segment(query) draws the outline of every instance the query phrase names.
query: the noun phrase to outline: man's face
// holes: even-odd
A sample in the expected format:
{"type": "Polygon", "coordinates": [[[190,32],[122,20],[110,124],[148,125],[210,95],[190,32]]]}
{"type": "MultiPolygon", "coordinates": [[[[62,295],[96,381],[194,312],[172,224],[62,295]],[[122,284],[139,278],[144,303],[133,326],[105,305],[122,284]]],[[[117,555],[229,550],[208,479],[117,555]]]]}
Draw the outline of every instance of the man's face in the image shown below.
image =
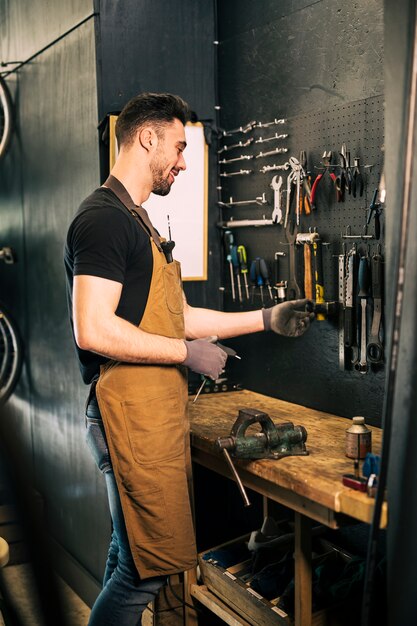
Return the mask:
{"type": "Polygon", "coordinates": [[[163,135],[158,138],[158,145],[154,156],[150,164],[150,168],[153,176],[153,193],[163,196],[168,194],[175,179],[179,172],[186,169],[185,161],[183,156],[183,152],[186,146],[184,126],[179,120],[175,119],[172,123],[167,124],[162,131],[163,135]]]}

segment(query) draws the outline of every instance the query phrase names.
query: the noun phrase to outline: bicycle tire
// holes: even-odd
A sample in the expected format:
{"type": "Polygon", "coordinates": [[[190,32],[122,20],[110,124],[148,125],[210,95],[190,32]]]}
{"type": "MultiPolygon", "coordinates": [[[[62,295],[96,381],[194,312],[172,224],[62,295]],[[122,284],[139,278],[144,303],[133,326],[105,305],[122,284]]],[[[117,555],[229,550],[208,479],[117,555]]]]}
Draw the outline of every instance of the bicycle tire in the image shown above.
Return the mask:
{"type": "Polygon", "coordinates": [[[9,146],[13,128],[12,107],[12,101],[9,90],[5,81],[0,74],[0,159],[4,156],[9,146]]]}
{"type": "Polygon", "coordinates": [[[8,312],[0,304],[0,405],[4,404],[13,392],[20,377],[23,359],[23,346],[21,336],[17,325],[8,312]]]}

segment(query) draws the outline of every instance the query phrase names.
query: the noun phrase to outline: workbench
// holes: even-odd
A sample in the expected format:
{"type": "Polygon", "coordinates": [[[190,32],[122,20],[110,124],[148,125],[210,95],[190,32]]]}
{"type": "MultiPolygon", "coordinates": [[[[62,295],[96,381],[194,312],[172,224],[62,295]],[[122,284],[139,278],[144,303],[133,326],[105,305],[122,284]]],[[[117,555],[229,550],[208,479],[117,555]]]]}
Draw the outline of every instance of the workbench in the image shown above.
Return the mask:
{"type": "MultiPolygon", "coordinates": [[[[190,401],[189,409],[193,461],[222,475],[232,478],[226,459],[214,448],[217,437],[229,434],[241,408],[253,408],[267,413],[275,423],[290,421],[307,429],[308,436],[306,444],[310,455],[288,457],[277,460],[234,460],[240,478],[245,486],[293,510],[295,517],[295,626],[310,626],[312,622],[311,557],[311,520],[315,520],[331,528],[338,528],[343,515],[368,524],[372,518],[374,500],[365,494],[343,486],[342,475],[353,471],[353,461],[345,456],[345,432],[350,424],[349,420],[246,390],[226,393],[201,395],[195,404],[190,401]]],[[[380,453],[382,434],[381,428],[372,427],[372,449],[375,454],[380,453]]],[[[204,596],[196,585],[191,585],[191,595],[204,602],[204,596]]],[[[382,528],[387,524],[387,508],[384,502],[381,523],[382,528]]]]}

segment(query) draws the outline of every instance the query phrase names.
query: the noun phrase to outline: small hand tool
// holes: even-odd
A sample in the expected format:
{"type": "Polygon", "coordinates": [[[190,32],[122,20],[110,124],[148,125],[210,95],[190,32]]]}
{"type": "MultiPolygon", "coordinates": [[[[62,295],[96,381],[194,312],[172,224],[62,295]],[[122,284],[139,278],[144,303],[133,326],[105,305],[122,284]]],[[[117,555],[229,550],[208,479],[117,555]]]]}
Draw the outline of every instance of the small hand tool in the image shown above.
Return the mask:
{"type": "Polygon", "coordinates": [[[232,260],[231,250],[234,244],[234,236],[231,230],[224,230],[224,243],[226,255],[226,259],[229,264],[231,285],[232,295],[232,300],[235,301],[236,297],[235,291],[234,276],[234,270],[232,260]]]}
{"type": "Polygon", "coordinates": [[[346,262],[344,279],[345,283],[344,302],[345,309],[344,310],[344,344],[345,348],[351,348],[354,342],[354,322],[353,318],[354,296],[354,277],[356,253],[356,246],[354,245],[346,257],[346,262]]]}
{"type": "Polygon", "coordinates": [[[352,194],[355,199],[358,191],[359,191],[359,196],[362,197],[364,192],[364,182],[362,174],[360,170],[360,159],[355,157],[354,162],[354,167],[352,173],[352,194]]]}
{"type": "Polygon", "coordinates": [[[261,274],[263,281],[263,282],[267,287],[270,297],[271,300],[273,300],[273,296],[270,282],[269,277],[269,272],[268,267],[266,262],[264,258],[259,258],[259,270],[261,274]]]}
{"type": "Polygon", "coordinates": [[[285,171],[289,169],[289,165],[290,164],[286,163],[282,165],[275,165],[277,164],[263,166],[259,171],[264,174],[273,171],[285,171]]]}
{"type": "Polygon", "coordinates": [[[282,224],[283,218],[283,212],[281,206],[282,190],[283,180],[282,176],[275,175],[272,179],[270,186],[274,192],[274,209],[272,215],[272,219],[274,223],[282,224]]]}
{"type": "Polygon", "coordinates": [[[285,123],[286,121],[286,119],[282,118],[279,119],[275,118],[274,121],[265,123],[260,122],[256,123],[255,124],[257,128],[264,128],[269,127],[275,125],[280,125],[285,123]]]}
{"type": "Polygon", "coordinates": [[[340,202],[345,200],[345,192],[347,185],[347,166],[345,145],[343,143],[341,151],[339,154],[340,158],[340,162],[339,173],[336,178],[335,184],[338,191],[338,201],[340,202]]]}
{"type": "Polygon", "coordinates": [[[259,154],[255,155],[255,158],[263,158],[274,155],[279,154],[284,154],[288,152],[288,148],[277,147],[277,148],[264,152],[261,151],[259,154]]]}
{"type": "Polygon", "coordinates": [[[217,449],[223,453],[238,485],[247,507],[249,502],[241,481],[232,462],[230,455],[235,458],[250,459],[279,459],[289,456],[305,456],[309,454],[306,448],[307,432],[303,426],[296,426],[291,422],[286,422],[276,425],[266,413],[251,408],[240,409],[237,418],[228,437],[219,437],[216,442],[217,449]],[[254,424],[259,424],[262,430],[252,435],[246,434],[247,429],[254,424]]]}
{"type": "Polygon", "coordinates": [[[288,138],[288,134],[278,134],[276,132],[274,136],[264,138],[260,137],[254,142],[257,143],[264,143],[276,140],[280,140],[283,139],[288,138]]]}
{"type": "Polygon", "coordinates": [[[277,292],[276,299],[278,302],[282,302],[286,300],[286,295],[287,281],[279,281],[279,256],[285,256],[285,252],[276,251],[274,257],[274,287],[277,292]]]}
{"type": "Polygon", "coordinates": [[[343,371],[345,368],[345,338],[344,327],[345,319],[344,321],[345,311],[345,273],[346,255],[344,251],[343,254],[338,255],[338,290],[339,312],[338,342],[339,352],[339,369],[343,371]]]}
{"type": "Polygon", "coordinates": [[[261,267],[261,261],[264,260],[258,257],[252,261],[250,269],[250,278],[254,286],[254,289],[259,286],[260,291],[262,307],[264,307],[263,287],[265,283],[264,278],[261,267]]]}
{"type": "Polygon", "coordinates": [[[238,157],[231,158],[229,159],[225,159],[219,160],[219,164],[227,164],[244,160],[250,160],[254,158],[253,155],[241,155],[238,157]]]}
{"type": "Polygon", "coordinates": [[[345,187],[349,194],[351,194],[352,188],[352,171],[350,159],[350,151],[348,151],[345,143],[343,143],[342,146],[341,152],[342,154],[345,158],[346,165],[345,178],[345,187]]]}
{"type": "Polygon", "coordinates": [[[245,134],[249,132],[256,126],[257,126],[257,122],[253,120],[253,121],[248,122],[245,126],[241,126],[227,131],[222,130],[222,134],[225,138],[227,136],[231,136],[235,134],[241,133],[245,134]]]}
{"type": "Polygon", "coordinates": [[[307,299],[313,300],[313,288],[312,273],[311,250],[311,244],[307,243],[303,243],[304,257],[304,294],[307,299]]]}
{"type": "Polygon", "coordinates": [[[302,213],[304,208],[305,215],[309,215],[311,212],[311,176],[308,175],[307,171],[307,158],[306,151],[302,150],[300,153],[300,169],[302,185],[302,191],[301,195],[299,212],[302,213]]]}
{"type": "MultiPolygon", "coordinates": [[[[223,344],[218,343],[216,335],[208,338],[208,342],[217,344],[228,356],[228,358],[235,358],[241,361],[241,357],[237,355],[237,353],[233,349],[223,345],[223,344]]],[[[196,402],[204,387],[208,380],[207,376],[203,376],[203,379],[201,384],[197,391],[195,396],[192,402],[194,403],[196,402]]]]}
{"type": "Polygon", "coordinates": [[[220,173],[220,177],[230,177],[244,175],[249,175],[253,173],[253,170],[243,169],[238,170],[240,171],[230,172],[222,172],[220,173]]]}
{"type": "Polygon", "coordinates": [[[239,262],[238,249],[236,245],[233,245],[231,248],[230,252],[231,252],[232,263],[234,270],[235,277],[236,277],[238,293],[239,302],[242,302],[242,295],[240,277],[240,267],[239,262]]]}
{"type": "Polygon", "coordinates": [[[169,215],[167,215],[168,226],[169,240],[167,241],[162,241],[161,243],[161,247],[166,259],[167,263],[172,263],[173,261],[172,251],[175,246],[175,242],[171,240],[171,232],[169,215]]]}
{"type": "Polygon", "coordinates": [[[295,245],[297,234],[297,227],[293,220],[289,218],[285,232],[287,241],[289,245],[289,277],[287,285],[287,291],[286,296],[287,300],[293,300],[301,298],[301,290],[297,282],[296,275],[296,254],[295,245]]]}
{"type": "Polygon", "coordinates": [[[335,173],[331,169],[332,151],[325,151],[322,156],[322,161],[325,168],[323,172],[318,174],[314,181],[313,185],[311,189],[310,200],[311,207],[314,211],[316,208],[316,198],[317,188],[320,182],[323,178],[327,171],[332,181],[336,185],[337,178],[335,173]]]}
{"type": "Polygon", "coordinates": [[[247,276],[248,272],[247,261],[246,247],[240,244],[237,249],[238,259],[239,257],[240,272],[242,273],[244,281],[246,296],[249,301],[249,294],[247,276]]]}
{"type": "Polygon", "coordinates": [[[245,141],[240,141],[234,144],[224,146],[218,150],[218,154],[220,154],[224,152],[225,151],[231,150],[240,147],[246,147],[251,144],[254,140],[253,138],[250,138],[245,141]]]}
{"type": "MultiPolygon", "coordinates": [[[[324,276],[323,272],[322,251],[322,245],[321,240],[318,238],[313,241],[312,248],[313,246],[313,253],[314,269],[313,274],[314,278],[314,282],[315,300],[317,304],[325,303],[324,292],[324,276]]],[[[322,321],[326,319],[325,315],[322,313],[317,313],[316,318],[318,321],[322,321]]]]}
{"type": "Polygon", "coordinates": [[[383,283],[382,272],[382,256],[378,253],[372,256],[371,261],[372,290],[373,306],[373,315],[370,334],[367,346],[367,356],[369,361],[374,364],[378,364],[383,362],[383,345],[380,339],[380,332],[382,313],[382,287],[383,283]]]}
{"type": "Polygon", "coordinates": [[[376,202],[378,191],[377,187],[374,192],[372,200],[368,210],[367,226],[370,222],[373,216],[374,217],[375,223],[375,239],[378,240],[380,239],[380,217],[382,210],[382,206],[380,202],[376,202]]]}
{"type": "Polygon", "coordinates": [[[368,371],[367,358],[367,340],[366,336],[367,330],[367,300],[369,288],[369,265],[367,256],[362,256],[360,259],[358,275],[358,284],[359,288],[358,297],[360,298],[361,306],[361,339],[360,360],[355,367],[360,373],[364,374],[368,371]]]}

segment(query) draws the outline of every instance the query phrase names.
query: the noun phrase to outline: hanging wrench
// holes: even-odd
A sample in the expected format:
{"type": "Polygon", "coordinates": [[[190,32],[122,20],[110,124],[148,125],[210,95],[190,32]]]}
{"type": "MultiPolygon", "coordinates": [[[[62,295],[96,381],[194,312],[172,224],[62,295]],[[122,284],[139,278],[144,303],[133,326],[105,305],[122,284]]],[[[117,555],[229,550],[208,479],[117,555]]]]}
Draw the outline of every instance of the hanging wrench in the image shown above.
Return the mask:
{"type": "Polygon", "coordinates": [[[358,296],[361,301],[361,338],[360,361],[354,366],[361,374],[366,374],[368,369],[367,358],[367,341],[366,337],[367,327],[367,301],[369,286],[369,270],[368,257],[363,255],[360,259],[358,277],[359,291],[358,296]]]}
{"type": "Polygon", "coordinates": [[[281,203],[282,193],[281,189],[283,184],[283,180],[282,176],[275,175],[272,179],[270,186],[274,192],[274,209],[272,215],[272,222],[280,224],[283,222],[283,212],[281,208],[281,203]]]}
{"type": "Polygon", "coordinates": [[[370,334],[367,346],[367,356],[369,361],[374,364],[378,364],[383,362],[383,345],[379,337],[381,324],[382,310],[382,258],[380,254],[373,254],[371,261],[372,288],[373,306],[373,316],[370,334]]]}
{"type": "Polygon", "coordinates": [[[287,291],[286,296],[287,300],[293,300],[301,298],[301,290],[296,279],[296,259],[295,255],[296,253],[295,246],[297,235],[297,226],[291,218],[287,223],[286,232],[286,238],[289,245],[289,277],[287,285],[287,291]]]}

